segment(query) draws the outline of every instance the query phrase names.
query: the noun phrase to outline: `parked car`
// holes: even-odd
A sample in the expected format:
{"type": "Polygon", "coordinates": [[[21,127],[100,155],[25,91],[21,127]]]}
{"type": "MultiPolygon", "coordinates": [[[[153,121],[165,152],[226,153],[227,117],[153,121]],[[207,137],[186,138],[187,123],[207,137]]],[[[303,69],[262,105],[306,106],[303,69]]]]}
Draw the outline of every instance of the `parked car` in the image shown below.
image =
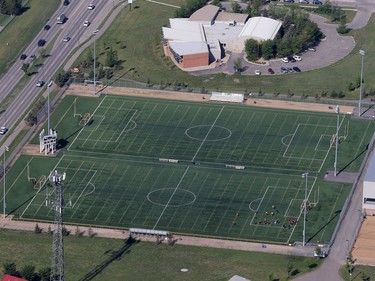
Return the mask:
{"type": "Polygon", "coordinates": [[[23,54],[20,56],[20,60],[24,60],[28,57],[27,56],[26,54],[23,54]]]}
{"type": "Polygon", "coordinates": [[[47,24],[44,26],[44,30],[49,30],[50,29],[50,25],[47,24]]]}
{"type": "Polygon", "coordinates": [[[88,5],[88,8],[89,10],[93,10],[95,7],[95,5],[91,3],[88,5]]]}
{"type": "Polygon", "coordinates": [[[301,61],[302,60],[301,56],[295,55],[293,55],[293,59],[295,59],[297,61],[301,61]]]}
{"type": "Polygon", "coordinates": [[[315,52],[317,50],[315,48],[311,47],[309,47],[308,50],[309,51],[315,52]]]}
{"type": "Polygon", "coordinates": [[[294,3],[294,0],[284,0],[284,2],[293,3],[294,3]]]}
{"type": "Polygon", "coordinates": [[[255,75],[261,75],[261,71],[259,70],[255,70],[255,75]]]}
{"type": "Polygon", "coordinates": [[[69,36],[65,36],[63,39],[63,42],[69,42],[71,38],[69,36]]]}
{"type": "Polygon", "coordinates": [[[88,27],[91,23],[87,20],[85,21],[84,21],[83,25],[84,27],[88,27]]]}
{"type": "Polygon", "coordinates": [[[1,127],[0,129],[0,133],[1,135],[5,135],[8,131],[8,128],[4,127],[1,127]]]}
{"type": "Polygon", "coordinates": [[[289,58],[287,57],[283,57],[281,60],[282,62],[287,63],[289,62],[289,58]]]}
{"type": "Polygon", "coordinates": [[[274,70],[272,68],[268,68],[268,73],[271,74],[275,74],[274,70]]]}
{"type": "Polygon", "coordinates": [[[46,41],[45,39],[39,39],[38,43],[36,44],[40,47],[41,47],[45,45],[46,41]]]}
{"type": "Polygon", "coordinates": [[[287,68],[283,67],[281,67],[280,70],[282,73],[288,73],[288,72],[287,68]]]}
{"type": "Polygon", "coordinates": [[[313,4],[322,5],[323,3],[321,1],[317,0],[313,0],[312,3],[313,4]]]}
{"type": "Polygon", "coordinates": [[[297,73],[301,72],[301,69],[298,67],[293,67],[293,71],[295,72],[299,72],[297,73]]]}
{"type": "Polygon", "coordinates": [[[299,0],[299,3],[302,4],[309,4],[309,1],[307,0],[299,0]]]}
{"type": "Polygon", "coordinates": [[[295,58],[293,57],[289,57],[289,61],[293,63],[296,62],[295,58]]]}
{"type": "Polygon", "coordinates": [[[44,85],[44,81],[40,80],[36,83],[37,88],[38,87],[42,87],[44,85]]]}

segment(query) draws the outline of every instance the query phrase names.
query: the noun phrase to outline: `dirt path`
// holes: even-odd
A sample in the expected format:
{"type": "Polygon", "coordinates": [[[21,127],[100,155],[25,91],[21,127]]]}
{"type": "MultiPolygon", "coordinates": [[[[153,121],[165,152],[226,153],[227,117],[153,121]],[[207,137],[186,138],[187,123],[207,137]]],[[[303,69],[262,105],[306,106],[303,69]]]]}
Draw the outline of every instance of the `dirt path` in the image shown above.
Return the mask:
{"type": "MultiPolygon", "coordinates": [[[[154,98],[178,100],[201,102],[210,102],[210,95],[206,94],[202,94],[178,92],[149,89],[143,89],[119,87],[109,87],[102,88],[102,93],[143,97],[154,98]]],[[[276,100],[253,98],[255,99],[248,99],[244,104],[249,106],[275,108],[293,110],[299,110],[334,113],[335,111],[334,107],[330,109],[328,104],[310,103],[296,102],[292,101],[276,100]]],[[[92,86],[72,85],[67,89],[66,94],[71,95],[93,96],[93,91],[92,86]]],[[[354,107],[350,106],[340,106],[340,112],[351,114],[353,111],[354,107]]]]}

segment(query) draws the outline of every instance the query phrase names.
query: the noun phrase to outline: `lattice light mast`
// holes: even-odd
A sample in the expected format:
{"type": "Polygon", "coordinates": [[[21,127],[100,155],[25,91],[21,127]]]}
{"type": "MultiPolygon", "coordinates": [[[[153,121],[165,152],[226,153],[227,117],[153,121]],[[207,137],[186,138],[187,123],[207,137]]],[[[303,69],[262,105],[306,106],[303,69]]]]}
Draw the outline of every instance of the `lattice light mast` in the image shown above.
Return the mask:
{"type": "Polygon", "coordinates": [[[55,211],[55,226],[53,234],[53,242],[52,257],[51,270],[50,281],[64,281],[64,256],[63,237],[62,233],[63,221],[63,201],[62,190],[63,182],[66,178],[66,174],[60,174],[55,170],[50,176],[50,180],[54,187],[55,191],[55,199],[54,203],[55,211]]]}

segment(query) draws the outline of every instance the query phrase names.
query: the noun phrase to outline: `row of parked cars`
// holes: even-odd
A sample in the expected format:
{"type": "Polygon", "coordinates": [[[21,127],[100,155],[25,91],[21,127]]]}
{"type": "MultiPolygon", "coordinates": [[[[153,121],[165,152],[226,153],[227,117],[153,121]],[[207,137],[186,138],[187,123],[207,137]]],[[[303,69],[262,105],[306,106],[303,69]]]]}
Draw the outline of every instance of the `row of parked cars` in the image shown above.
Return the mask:
{"type": "MultiPolygon", "coordinates": [[[[323,1],[318,0],[312,0],[311,4],[320,5],[324,4],[321,2],[323,1]]],[[[308,0],[299,0],[299,3],[302,4],[310,4],[310,1],[308,0]]],[[[284,2],[291,3],[295,3],[295,0],[284,0],[284,2]]]]}

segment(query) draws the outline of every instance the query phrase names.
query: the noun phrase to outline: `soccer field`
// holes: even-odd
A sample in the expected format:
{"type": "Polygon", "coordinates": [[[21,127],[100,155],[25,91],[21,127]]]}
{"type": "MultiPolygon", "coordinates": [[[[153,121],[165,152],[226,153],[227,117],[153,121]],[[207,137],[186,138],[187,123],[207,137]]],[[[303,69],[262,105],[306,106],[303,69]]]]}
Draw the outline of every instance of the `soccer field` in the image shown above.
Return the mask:
{"type": "MultiPolygon", "coordinates": [[[[344,202],[350,190],[350,185],[323,182],[323,174],[333,166],[333,137],[336,131],[337,115],[331,114],[251,108],[246,106],[205,103],[195,103],[111,96],[92,98],[67,96],[53,115],[52,123],[59,136],[59,146],[63,149],[56,158],[21,156],[9,173],[12,184],[8,191],[8,209],[17,217],[25,219],[53,220],[53,190],[46,183],[37,189],[28,178],[47,178],[52,169],[67,174],[63,192],[65,201],[64,222],[123,228],[131,227],[170,231],[174,233],[249,240],[289,243],[302,240],[303,205],[306,191],[308,210],[307,237],[310,242],[329,241],[344,202]],[[307,179],[300,175],[309,172],[307,179]]],[[[342,115],[340,121],[340,150],[343,154],[338,164],[348,171],[359,169],[362,148],[368,143],[374,128],[374,123],[356,121],[342,115]]]]}

